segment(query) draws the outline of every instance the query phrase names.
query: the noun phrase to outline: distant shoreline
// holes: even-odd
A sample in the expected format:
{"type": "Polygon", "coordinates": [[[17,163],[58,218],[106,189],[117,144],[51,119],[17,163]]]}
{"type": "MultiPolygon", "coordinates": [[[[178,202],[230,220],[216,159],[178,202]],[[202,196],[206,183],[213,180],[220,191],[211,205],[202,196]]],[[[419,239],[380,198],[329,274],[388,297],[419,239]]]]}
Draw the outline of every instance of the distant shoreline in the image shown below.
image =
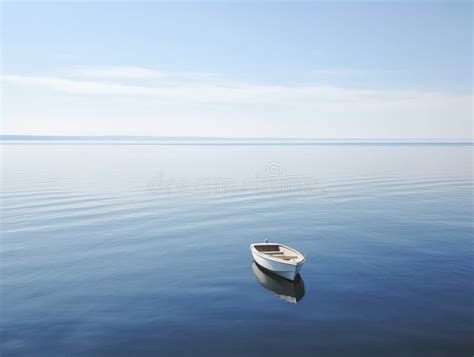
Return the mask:
{"type": "Polygon", "coordinates": [[[399,139],[377,138],[331,138],[327,139],[307,138],[273,138],[257,137],[253,138],[239,137],[189,137],[147,136],[65,136],[43,135],[0,135],[0,142],[16,142],[42,144],[68,143],[75,144],[107,144],[168,145],[307,145],[330,144],[392,144],[407,145],[428,144],[473,145],[474,142],[461,139],[399,139]]]}

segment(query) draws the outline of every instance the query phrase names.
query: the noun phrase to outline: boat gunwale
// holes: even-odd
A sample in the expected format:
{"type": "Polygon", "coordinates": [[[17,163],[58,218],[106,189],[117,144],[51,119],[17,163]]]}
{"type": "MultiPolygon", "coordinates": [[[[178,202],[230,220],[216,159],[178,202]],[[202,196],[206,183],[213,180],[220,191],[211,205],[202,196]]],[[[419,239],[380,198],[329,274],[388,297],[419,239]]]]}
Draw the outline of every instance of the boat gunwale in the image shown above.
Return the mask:
{"type": "Polygon", "coordinates": [[[294,249],[279,243],[254,243],[250,245],[251,250],[257,252],[260,257],[280,263],[297,266],[303,264],[305,260],[305,258],[303,254],[294,249]],[[270,255],[265,254],[257,250],[255,246],[259,246],[260,245],[277,245],[283,247],[292,251],[303,257],[301,261],[293,262],[280,259],[274,257],[270,255]]]}

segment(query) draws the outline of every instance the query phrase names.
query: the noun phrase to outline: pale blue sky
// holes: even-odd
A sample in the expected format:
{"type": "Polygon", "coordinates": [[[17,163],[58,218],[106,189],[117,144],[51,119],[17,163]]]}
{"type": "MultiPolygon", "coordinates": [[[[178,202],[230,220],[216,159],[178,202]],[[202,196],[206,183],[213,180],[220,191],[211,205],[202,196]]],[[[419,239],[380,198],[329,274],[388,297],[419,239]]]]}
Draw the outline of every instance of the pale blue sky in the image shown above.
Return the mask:
{"type": "Polygon", "coordinates": [[[2,10],[2,125],[4,134],[217,136],[319,137],[455,138],[470,139],[472,134],[472,3],[401,3],[316,2],[244,3],[59,3],[2,3],[2,10]]]}

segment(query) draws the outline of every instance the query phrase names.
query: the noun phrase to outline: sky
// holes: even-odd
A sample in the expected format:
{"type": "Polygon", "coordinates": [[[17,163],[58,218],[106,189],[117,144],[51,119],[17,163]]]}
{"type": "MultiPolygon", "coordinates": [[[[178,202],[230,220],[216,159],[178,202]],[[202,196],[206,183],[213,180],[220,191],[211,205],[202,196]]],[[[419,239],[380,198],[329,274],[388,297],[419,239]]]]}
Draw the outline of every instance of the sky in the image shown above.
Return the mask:
{"type": "Polygon", "coordinates": [[[472,140],[472,88],[473,6],[471,2],[226,2],[10,2],[1,3],[1,98],[2,134],[47,135],[132,135],[250,137],[452,139],[472,140]]]}

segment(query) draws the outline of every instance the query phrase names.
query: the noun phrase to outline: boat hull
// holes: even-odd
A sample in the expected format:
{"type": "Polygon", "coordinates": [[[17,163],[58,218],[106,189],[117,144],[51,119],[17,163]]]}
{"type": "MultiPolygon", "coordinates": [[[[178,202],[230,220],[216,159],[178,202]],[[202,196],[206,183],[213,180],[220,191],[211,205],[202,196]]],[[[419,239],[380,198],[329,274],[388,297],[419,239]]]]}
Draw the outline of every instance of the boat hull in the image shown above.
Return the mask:
{"type": "Polygon", "coordinates": [[[271,271],[276,274],[284,278],[289,280],[294,281],[297,276],[302,268],[303,262],[295,264],[293,263],[289,263],[282,261],[281,262],[269,259],[267,259],[257,252],[255,248],[252,247],[251,250],[254,261],[259,265],[264,268],[271,271]]]}

